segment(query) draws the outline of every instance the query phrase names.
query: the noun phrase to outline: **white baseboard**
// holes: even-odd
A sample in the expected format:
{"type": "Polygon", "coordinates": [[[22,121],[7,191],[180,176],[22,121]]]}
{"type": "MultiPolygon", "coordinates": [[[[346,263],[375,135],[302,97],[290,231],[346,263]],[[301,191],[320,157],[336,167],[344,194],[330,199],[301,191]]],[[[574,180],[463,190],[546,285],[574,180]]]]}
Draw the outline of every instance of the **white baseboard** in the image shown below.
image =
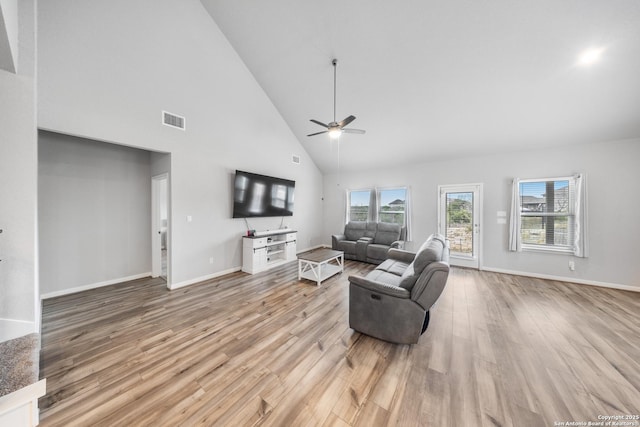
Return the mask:
{"type": "Polygon", "coordinates": [[[21,320],[9,319],[0,318],[0,342],[2,342],[17,338],[26,335],[37,332],[35,322],[21,320]]]}
{"type": "Polygon", "coordinates": [[[242,267],[233,267],[233,268],[211,274],[192,279],[191,279],[174,284],[171,284],[169,287],[170,290],[174,290],[180,288],[215,278],[229,274],[240,271],[242,267]]]}
{"type": "Polygon", "coordinates": [[[481,270],[486,271],[521,276],[537,278],[557,281],[587,285],[592,286],[609,288],[613,289],[637,292],[640,292],[640,287],[627,285],[603,282],[590,280],[543,274],[518,271],[498,268],[486,267],[482,267],[481,270]]]}
{"type": "MultiPolygon", "coordinates": [[[[174,290],[208,280],[210,280],[218,277],[237,272],[242,270],[242,266],[239,266],[208,275],[203,276],[169,285],[169,290],[174,290]]],[[[324,247],[329,247],[326,245],[321,245],[313,246],[312,247],[297,251],[297,253],[300,253],[324,247]]]]}
{"type": "Polygon", "coordinates": [[[139,274],[110,280],[76,287],[47,293],[41,295],[42,300],[56,297],[75,293],[83,291],[111,285],[138,279],[149,277],[151,276],[151,272],[148,272],[139,274]]]}

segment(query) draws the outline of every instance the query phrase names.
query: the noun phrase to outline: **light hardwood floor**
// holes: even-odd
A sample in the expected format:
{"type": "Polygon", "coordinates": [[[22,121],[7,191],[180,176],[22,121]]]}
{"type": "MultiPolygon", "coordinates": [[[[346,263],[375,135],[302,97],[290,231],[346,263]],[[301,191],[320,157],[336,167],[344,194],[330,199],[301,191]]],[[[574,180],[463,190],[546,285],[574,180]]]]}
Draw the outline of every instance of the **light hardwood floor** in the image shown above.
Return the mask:
{"type": "Polygon", "coordinates": [[[348,274],[364,274],[375,266],[347,261],[344,273],[328,280],[319,288],[309,281],[297,282],[297,263],[252,276],[238,273],[170,292],[161,280],[143,279],[44,301],[41,376],[46,377],[48,394],[40,400],[42,426],[220,425],[229,426],[350,426],[553,426],[555,422],[598,421],[598,416],[640,414],[640,294],[586,286],[453,268],[443,295],[432,312],[430,327],[415,346],[391,344],[356,333],[348,327],[348,274]]]}

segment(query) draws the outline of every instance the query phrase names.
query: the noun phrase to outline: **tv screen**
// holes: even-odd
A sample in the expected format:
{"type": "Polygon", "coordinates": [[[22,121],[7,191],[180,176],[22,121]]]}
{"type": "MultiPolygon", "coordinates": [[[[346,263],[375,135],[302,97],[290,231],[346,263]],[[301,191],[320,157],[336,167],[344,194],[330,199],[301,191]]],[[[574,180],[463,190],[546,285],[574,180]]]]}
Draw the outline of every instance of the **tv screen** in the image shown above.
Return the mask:
{"type": "Polygon", "coordinates": [[[293,216],[295,181],[262,175],[236,170],[234,186],[234,199],[233,218],[288,216],[293,216]]]}

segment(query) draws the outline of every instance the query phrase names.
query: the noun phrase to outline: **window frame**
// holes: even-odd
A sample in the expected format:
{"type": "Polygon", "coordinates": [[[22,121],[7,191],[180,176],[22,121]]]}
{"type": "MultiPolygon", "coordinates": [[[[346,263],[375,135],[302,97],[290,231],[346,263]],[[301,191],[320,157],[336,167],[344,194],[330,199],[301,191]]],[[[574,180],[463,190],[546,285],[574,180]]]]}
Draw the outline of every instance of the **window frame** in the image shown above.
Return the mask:
{"type": "Polygon", "coordinates": [[[349,189],[347,190],[346,199],[346,203],[347,207],[346,212],[346,220],[345,224],[351,221],[360,221],[351,219],[351,215],[352,211],[351,210],[352,206],[351,201],[351,194],[356,193],[369,192],[369,201],[367,205],[367,218],[363,221],[373,221],[369,218],[371,210],[370,202],[371,200],[371,192],[376,191],[375,188],[364,188],[360,189],[352,189],[354,190],[349,189]]]}
{"type": "Polygon", "coordinates": [[[402,214],[403,223],[399,225],[402,227],[407,227],[407,195],[409,190],[407,186],[396,186],[393,187],[376,188],[376,202],[377,222],[382,222],[390,224],[397,224],[394,222],[385,222],[380,220],[382,214],[402,214]],[[404,190],[404,210],[400,211],[382,211],[382,192],[387,191],[393,191],[396,190],[404,190]]]}
{"type": "Polygon", "coordinates": [[[576,205],[576,180],[574,176],[562,176],[560,177],[555,177],[524,179],[519,180],[519,188],[518,213],[519,221],[518,238],[523,251],[554,253],[573,254],[574,252],[573,242],[575,237],[573,234],[576,226],[576,215],[575,211],[576,205]],[[561,181],[568,181],[568,201],[567,212],[547,212],[541,211],[527,212],[523,212],[523,205],[522,184],[531,183],[539,183],[558,182],[561,181]],[[569,235],[569,242],[565,245],[555,244],[547,244],[525,243],[522,234],[522,226],[524,218],[535,218],[533,217],[550,218],[567,218],[567,232],[569,235]]]}

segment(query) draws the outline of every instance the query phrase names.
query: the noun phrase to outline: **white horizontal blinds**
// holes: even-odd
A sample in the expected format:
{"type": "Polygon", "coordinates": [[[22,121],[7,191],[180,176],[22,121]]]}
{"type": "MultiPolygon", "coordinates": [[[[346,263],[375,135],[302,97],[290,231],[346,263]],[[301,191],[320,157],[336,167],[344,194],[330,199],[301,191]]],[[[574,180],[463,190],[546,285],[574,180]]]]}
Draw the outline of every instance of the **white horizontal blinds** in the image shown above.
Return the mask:
{"type": "Polygon", "coordinates": [[[520,227],[520,234],[521,242],[524,247],[537,247],[541,249],[554,249],[568,252],[573,250],[575,235],[575,178],[571,177],[551,178],[532,180],[520,180],[519,185],[520,227]]]}

